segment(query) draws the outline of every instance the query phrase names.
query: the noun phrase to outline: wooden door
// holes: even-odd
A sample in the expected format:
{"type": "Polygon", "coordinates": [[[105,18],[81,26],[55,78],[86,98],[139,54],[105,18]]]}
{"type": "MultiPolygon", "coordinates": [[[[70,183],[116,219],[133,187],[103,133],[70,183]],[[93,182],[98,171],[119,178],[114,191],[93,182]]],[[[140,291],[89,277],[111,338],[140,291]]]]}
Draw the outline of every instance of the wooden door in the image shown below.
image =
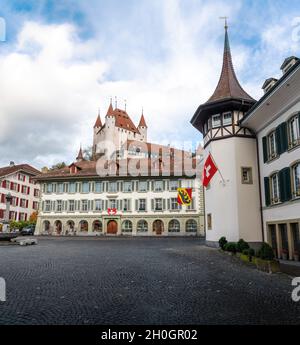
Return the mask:
{"type": "Polygon", "coordinates": [[[153,229],[156,233],[156,235],[161,235],[163,231],[163,224],[161,220],[156,220],[153,224],[153,229]]]}
{"type": "Polygon", "coordinates": [[[113,220],[109,221],[109,222],[107,226],[107,234],[117,234],[118,229],[117,222],[113,220]]]}

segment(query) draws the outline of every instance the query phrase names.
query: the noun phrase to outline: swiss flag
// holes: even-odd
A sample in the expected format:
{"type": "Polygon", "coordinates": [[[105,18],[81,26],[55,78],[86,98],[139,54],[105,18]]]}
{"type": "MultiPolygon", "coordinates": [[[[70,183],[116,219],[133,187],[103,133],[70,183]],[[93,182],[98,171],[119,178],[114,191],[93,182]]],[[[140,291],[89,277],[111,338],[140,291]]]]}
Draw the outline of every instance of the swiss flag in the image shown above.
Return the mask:
{"type": "Polygon", "coordinates": [[[206,160],[204,166],[202,183],[204,187],[207,187],[210,181],[215,174],[218,170],[217,166],[215,164],[211,155],[210,153],[206,160]]]}

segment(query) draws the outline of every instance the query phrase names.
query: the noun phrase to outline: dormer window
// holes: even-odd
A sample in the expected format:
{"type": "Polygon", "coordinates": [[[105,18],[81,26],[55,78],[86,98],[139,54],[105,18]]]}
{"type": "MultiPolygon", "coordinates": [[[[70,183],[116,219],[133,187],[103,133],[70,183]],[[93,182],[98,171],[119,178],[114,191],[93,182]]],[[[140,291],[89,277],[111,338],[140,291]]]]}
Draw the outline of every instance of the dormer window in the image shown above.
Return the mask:
{"type": "Polygon", "coordinates": [[[224,113],[223,116],[223,123],[224,127],[226,125],[231,125],[232,123],[232,113],[230,112],[226,112],[228,113],[224,113]]]}
{"type": "Polygon", "coordinates": [[[216,114],[218,115],[213,115],[212,118],[212,128],[216,128],[221,126],[221,118],[220,114],[216,114]]]}

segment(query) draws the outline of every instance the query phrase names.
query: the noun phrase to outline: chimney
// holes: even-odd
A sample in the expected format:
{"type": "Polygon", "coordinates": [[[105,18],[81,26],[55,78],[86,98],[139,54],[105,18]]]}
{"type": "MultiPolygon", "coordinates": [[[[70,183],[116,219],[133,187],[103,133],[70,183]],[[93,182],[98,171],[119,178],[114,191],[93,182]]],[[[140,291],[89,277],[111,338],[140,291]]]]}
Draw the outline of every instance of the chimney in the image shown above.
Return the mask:
{"type": "Polygon", "coordinates": [[[16,164],[12,161],[11,160],[9,166],[12,167],[16,166],[14,165],[16,164]]]}

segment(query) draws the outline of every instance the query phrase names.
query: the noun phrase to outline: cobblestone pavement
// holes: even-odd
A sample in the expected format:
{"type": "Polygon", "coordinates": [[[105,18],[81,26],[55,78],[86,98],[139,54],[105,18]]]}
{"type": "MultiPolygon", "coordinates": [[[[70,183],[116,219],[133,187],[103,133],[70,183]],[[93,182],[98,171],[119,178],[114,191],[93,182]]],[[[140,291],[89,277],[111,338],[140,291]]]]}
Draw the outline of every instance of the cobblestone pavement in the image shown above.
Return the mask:
{"type": "Polygon", "coordinates": [[[189,238],[98,238],[56,238],[54,239],[40,239],[38,245],[25,247],[9,246],[0,248],[0,277],[6,278],[7,288],[7,302],[0,302],[0,324],[271,324],[300,324],[300,303],[291,302],[291,278],[283,274],[270,275],[260,272],[217,250],[205,247],[201,239],[189,238]]]}

